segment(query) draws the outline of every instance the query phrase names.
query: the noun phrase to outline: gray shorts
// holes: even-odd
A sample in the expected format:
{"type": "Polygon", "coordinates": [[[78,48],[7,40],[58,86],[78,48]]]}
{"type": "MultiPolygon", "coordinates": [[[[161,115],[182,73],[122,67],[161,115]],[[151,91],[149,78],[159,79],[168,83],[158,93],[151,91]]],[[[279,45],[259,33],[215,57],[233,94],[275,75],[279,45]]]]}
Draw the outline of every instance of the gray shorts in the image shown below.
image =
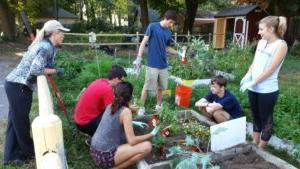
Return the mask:
{"type": "Polygon", "coordinates": [[[169,75],[168,70],[167,68],[163,69],[154,68],[146,66],[145,82],[143,88],[145,90],[150,90],[154,91],[158,89],[165,90],[167,89],[168,85],[168,77],[169,75]]]}

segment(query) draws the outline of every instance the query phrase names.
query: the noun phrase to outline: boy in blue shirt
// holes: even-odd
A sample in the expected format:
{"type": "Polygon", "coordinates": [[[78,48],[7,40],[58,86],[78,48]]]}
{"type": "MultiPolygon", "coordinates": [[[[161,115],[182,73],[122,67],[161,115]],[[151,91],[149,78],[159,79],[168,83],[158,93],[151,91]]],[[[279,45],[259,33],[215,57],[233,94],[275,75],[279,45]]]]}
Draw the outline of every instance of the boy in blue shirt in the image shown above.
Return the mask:
{"type": "Polygon", "coordinates": [[[243,116],[243,113],[240,105],[235,96],[225,89],[226,87],[227,82],[225,78],[220,75],[215,77],[211,80],[210,91],[205,97],[196,102],[195,106],[199,108],[203,113],[206,117],[213,118],[217,123],[221,123],[228,120],[238,118],[243,116]]]}
{"type": "MultiPolygon", "coordinates": [[[[139,67],[141,64],[143,52],[147,43],[148,43],[148,52],[146,72],[145,77],[145,81],[141,95],[141,100],[144,104],[146,100],[148,91],[156,91],[157,104],[155,108],[158,113],[161,109],[162,99],[162,91],[167,89],[168,83],[168,65],[166,56],[166,52],[173,54],[178,54],[178,52],[172,48],[167,46],[171,43],[172,33],[170,29],[175,24],[176,18],[176,14],[173,10],[169,10],[164,14],[164,18],[162,21],[149,24],[145,33],[145,35],[141,43],[136,60],[133,63],[134,65],[139,67]]],[[[139,111],[138,115],[143,115],[146,110],[142,107],[139,111]]]]}

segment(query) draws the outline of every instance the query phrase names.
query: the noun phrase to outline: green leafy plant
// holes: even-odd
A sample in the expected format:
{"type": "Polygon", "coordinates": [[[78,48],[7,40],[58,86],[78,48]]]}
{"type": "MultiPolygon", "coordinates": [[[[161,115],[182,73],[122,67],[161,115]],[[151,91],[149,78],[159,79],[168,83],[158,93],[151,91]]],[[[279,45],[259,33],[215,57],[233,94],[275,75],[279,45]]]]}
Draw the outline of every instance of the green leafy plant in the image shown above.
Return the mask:
{"type": "Polygon", "coordinates": [[[163,153],[161,152],[165,145],[166,141],[164,136],[158,135],[160,136],[157,136],[152,138],[152,147],[154,152],[157,153],[163,153]]]}
{"type": "Polygon", "coordinates": [[[192,135],[196,137],[204,137],[202,138],[207,137],[208,139],[209,135],[209,131],[208,127],[206,127],[202,125],[201,126],[198,122],[194,121],[190,121],[186,123],[184,123],[182,124],[184,132],[189,135],[192,135]]]}
{"type": "MultiPolygon", "coordinates": [[[[212,52],[209,51],[209,47],[204,43],[204,41],[198,38],[193,38],[191,42],[187,45],[187,51],[186,55],[188,59],[187,63],[182,65],[178,59],[170,59],[169,63],[172,67],[171,72],[172,75],[183,78],[184,79],[194,79],[203,78],[208,75],[209,65],[210,61],[212,58],[212,52]]],[[[180,47],[177,46],[177,49],[180,50],[180,47]]]]}
{"type": "MultiPolygon", "coordinates": [[[[213,166],[210,161],[211,161],[211,158],[209,154],[206,154],[192,151],[188,151],[181,148],[181,146],[177,146],[179,145],[171,147],[168,151],[169,151],[169,154],[167,154],[167,157],[177,156],[175,157],[178,157],[171,161],[171,167],[175,169],[198,169],[200,165],[202,169],[219,169],[219,167],[217,166],[213,166]]],[[[198,146],[200,140],[194,139],[190,136],[187,136],[185,141],[187,145],[192,146],[198,146]]]]}
{"type": "Polygon", "coordinates": [[[173,107],[169,105],[169,104],[165,102],[162,106],[162,110],[159,115],[159,120],[160,118],[161,123],[168,125],[172,123],[174,123],[178,121],[177,118],[177,111],[173,109],[170,109],[173,107]]]}
{"type": "Polygon", "coordinates": [[[252,46],[246,46],[246,47],[242,49],[237,46],[232,46],[228,51],[224,51],[216,52],[211,67],[214,70],[218,70],[223,71],[229,73],[231,73],[237,77],[235,78],[239,81],[244,75],[247,71],[249,66],[250,66],[252,59],[253,61],[254,54],[252,51],[252,46]]]}

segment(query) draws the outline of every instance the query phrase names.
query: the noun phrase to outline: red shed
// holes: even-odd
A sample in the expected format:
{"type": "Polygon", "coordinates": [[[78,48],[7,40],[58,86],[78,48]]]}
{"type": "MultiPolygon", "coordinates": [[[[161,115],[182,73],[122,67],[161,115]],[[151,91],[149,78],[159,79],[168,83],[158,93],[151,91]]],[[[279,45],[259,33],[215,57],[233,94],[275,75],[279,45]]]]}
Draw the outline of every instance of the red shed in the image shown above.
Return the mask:
{"type": "Polygon", "coordinates": [[[215,48],[225,48],[225,40],[229,40],[237,44],[242,48],[247,42],[251,42],[257,40],[258,24],[259,20],[269,15],[267,12],[256,5],[247,5],[245,6],[238,6],[230,8],[226,8],[222,9],[215,15],[214,32],[213,44],[215,48]]]}

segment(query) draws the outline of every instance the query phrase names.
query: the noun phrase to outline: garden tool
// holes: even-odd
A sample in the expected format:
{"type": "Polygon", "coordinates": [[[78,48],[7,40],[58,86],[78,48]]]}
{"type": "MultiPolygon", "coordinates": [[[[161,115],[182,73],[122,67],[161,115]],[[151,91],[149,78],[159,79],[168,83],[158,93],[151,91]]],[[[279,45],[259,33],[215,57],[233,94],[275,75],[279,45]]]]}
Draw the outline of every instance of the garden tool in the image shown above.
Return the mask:
{"type": "Polygon", "coordinates": [[[58,90],[53,78],[52,77],[51,75],[46,75],[46,76],[49,81],[54,92],[57,99],[58,104],[60,109],[64,112],[64,114],[68,121],[70,123],[69,119],[67,115],[67,110],[65,105],[58,90]]]}

